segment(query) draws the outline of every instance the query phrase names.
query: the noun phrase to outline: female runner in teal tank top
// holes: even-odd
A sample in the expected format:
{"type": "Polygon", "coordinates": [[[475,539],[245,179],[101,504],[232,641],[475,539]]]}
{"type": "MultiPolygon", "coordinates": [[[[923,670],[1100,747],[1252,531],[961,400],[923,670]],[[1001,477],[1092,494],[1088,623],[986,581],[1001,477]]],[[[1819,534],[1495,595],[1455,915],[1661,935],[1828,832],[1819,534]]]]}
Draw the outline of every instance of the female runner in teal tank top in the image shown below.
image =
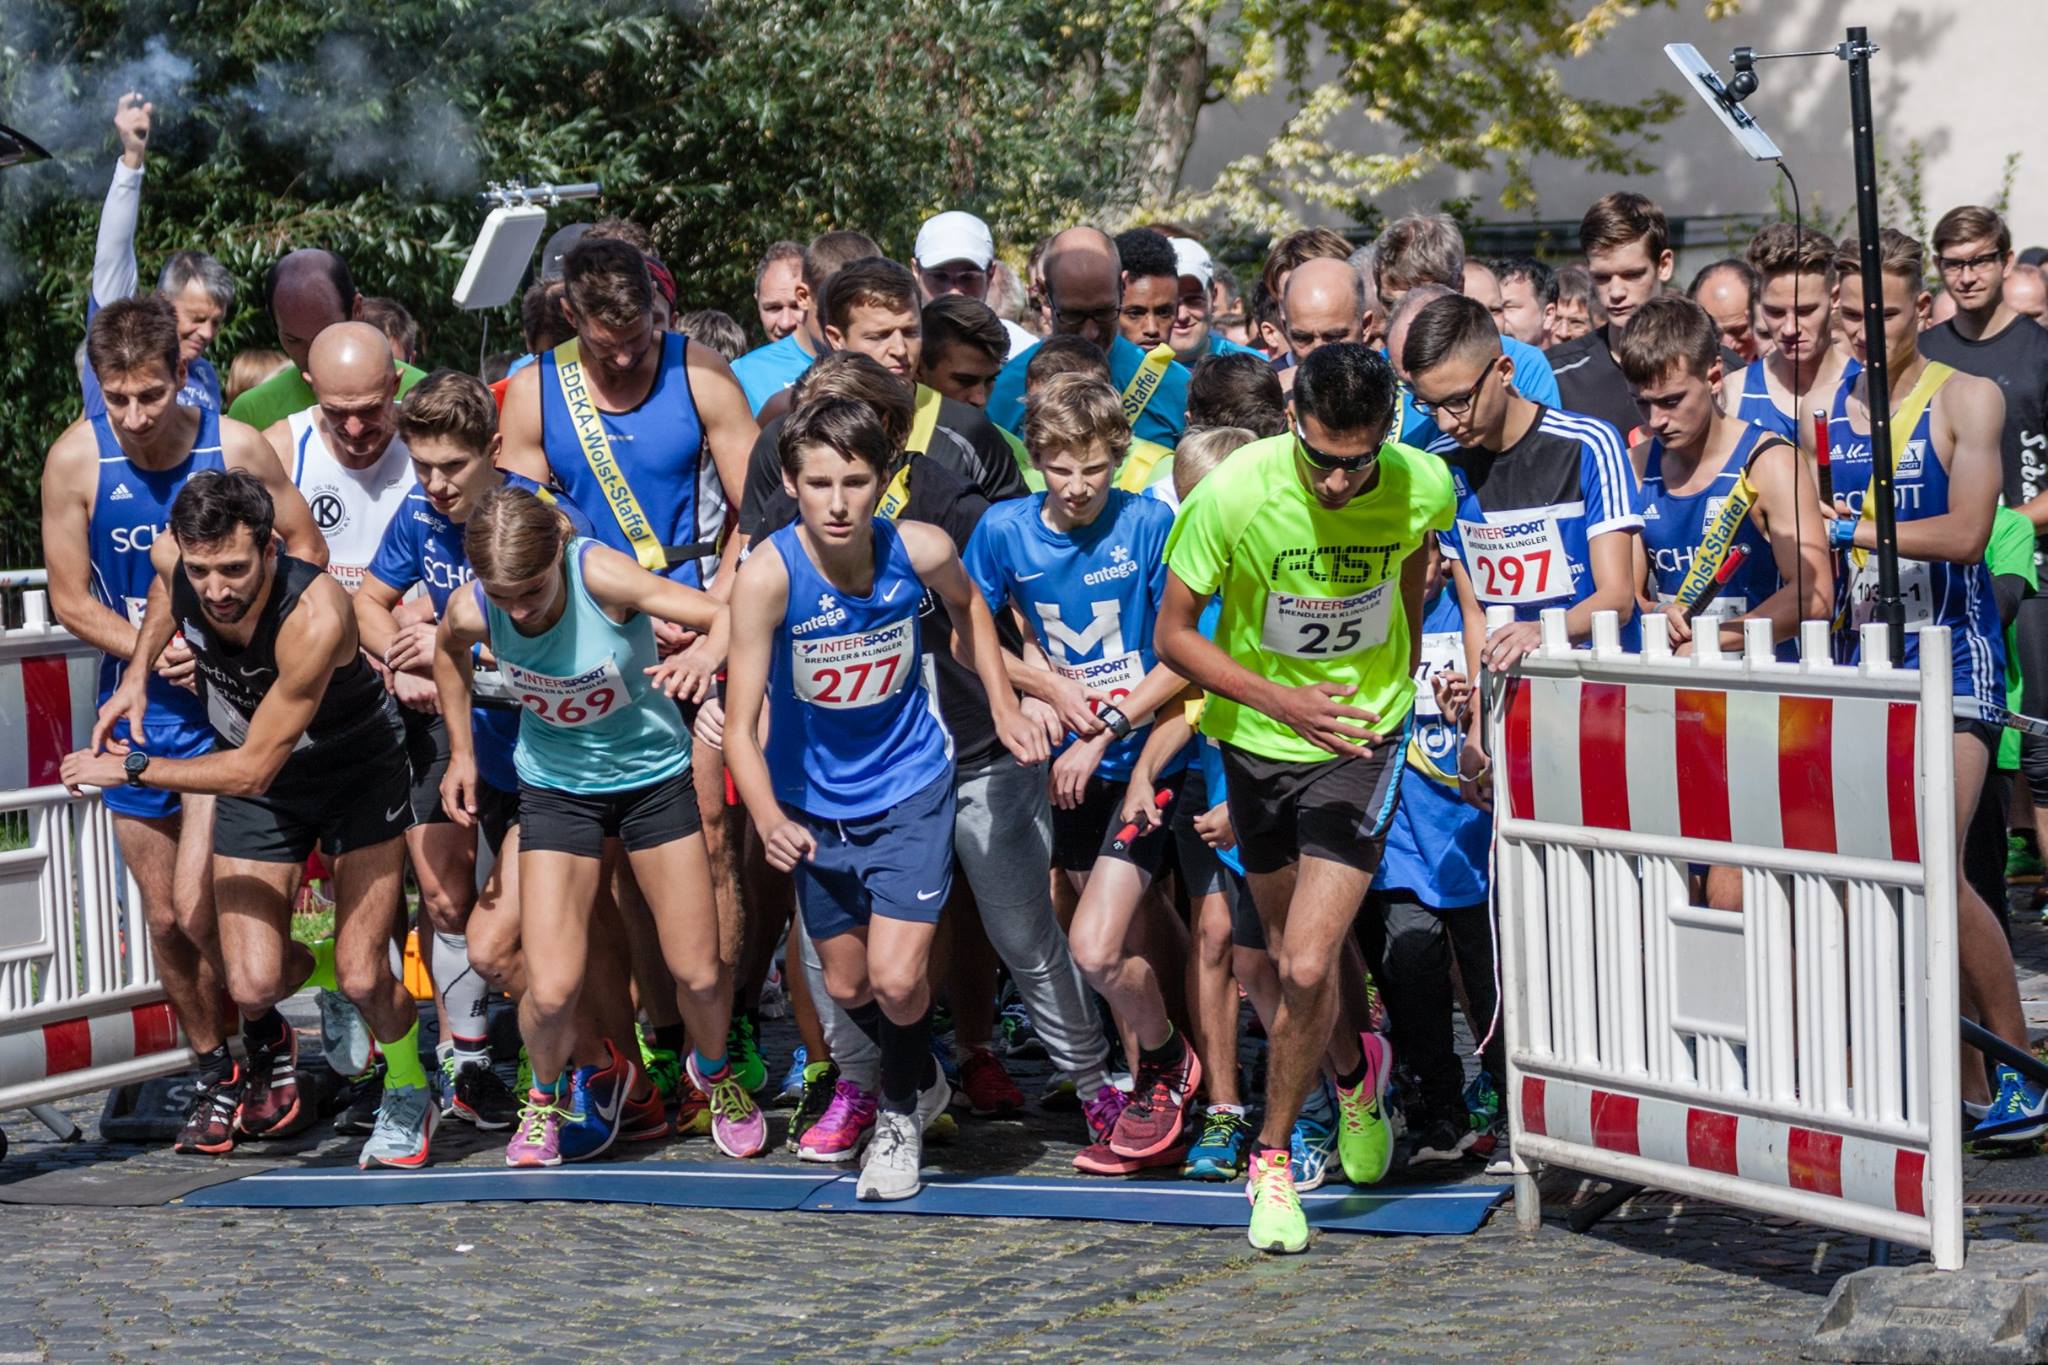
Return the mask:
{"type": "Polygon", "coordinates": [[[686,1027],[699,1048],[685,1062],[691,1079],[709,1096],[714,1141],[731,1157],[754,1157],[765,1147],[766,1121],[724,1057],[733,986],[721,957],[709,871],[690,771],[690,738],[673,699],[703,700],[715,680],[683,653],[658,662],[652,619],[670,621],[723,642],[727,618],[721,605],[700,590],[651,574],[620,552],[572,535],[567,519],[524,489],[506,487],[489,494],[466,524],[465,546],[476,580],[473,590],[452,595],[441,627],[435,675],[449,729],[450,764],[442,788],[445,807],[460,824],[473,818],[477,770],[469,714],[472,646],[488,646],[526,712],[516,751],[523,839],[519,855],[527,989],[519,1008],[534,1081],[507,1152],[508,1166],[547,1166],[597,1155],[618,1136],[658,1135],[666,1130],[662,1104],[618,1045],[589,1025],[602,1002],[586,996],[593,916],[602,887],[606,842],[618,839],[654,919],[686,1027]]]}

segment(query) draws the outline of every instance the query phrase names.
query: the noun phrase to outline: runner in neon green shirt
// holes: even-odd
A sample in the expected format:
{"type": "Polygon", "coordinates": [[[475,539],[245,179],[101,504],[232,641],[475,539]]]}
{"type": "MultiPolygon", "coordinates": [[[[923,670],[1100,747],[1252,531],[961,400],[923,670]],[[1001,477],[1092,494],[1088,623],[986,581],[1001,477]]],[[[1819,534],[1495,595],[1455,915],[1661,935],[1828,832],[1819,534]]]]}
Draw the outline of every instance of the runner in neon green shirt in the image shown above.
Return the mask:
{"type": "Polygon", "coordinates": [[[1395,378],[1385,359],[1361,343],[1332,343],[1302,361],[1290,400],[1293,431],[1241,448],[1198,485],[1182,508],[1166,550],[1169,575],[1154,638],[1160,660],[1210,693],[1201,726],[1222,748],[1237,846],[1274,955],[1288,962],[1279,1016],[1270,1032],[1267,1104],[1249,1175],[1251,1245],[1268,1251],[1300,1252],[1309,1239],[1290,1165],[1289,1136],[1326,1056],[1338,1081],[1338,1155],[1352,1184],[1372,1184],[1385,1176],[1393,1140],[1383,1109],[1393,1052],[1382,1037],[1338,1027],[1341,950],[1376,868],[1402,771],[1424,577],[1423,537],[1451,525],[1454,495],[1448,469],[1434,457],[1386,440],[1396,415],[1395,378]],[[1202,636],[1197,621],[1209,597],[1221,595],[1215,641],[1202,636]]]}

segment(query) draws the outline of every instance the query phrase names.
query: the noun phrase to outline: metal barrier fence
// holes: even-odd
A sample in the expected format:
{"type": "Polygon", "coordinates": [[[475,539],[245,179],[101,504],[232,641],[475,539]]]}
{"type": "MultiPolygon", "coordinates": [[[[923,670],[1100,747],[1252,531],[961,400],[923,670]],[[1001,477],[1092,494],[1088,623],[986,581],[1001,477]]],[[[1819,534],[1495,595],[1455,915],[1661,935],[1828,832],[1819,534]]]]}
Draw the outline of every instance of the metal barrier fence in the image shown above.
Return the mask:
{"type": "MultiPolygon", "coordinates": [[[[1488,719],[1497,808],[1496,862],[1517,1217],[1528,1228],[1541,1219],[1533,1165],[1544,1162],[1927,1248],[1939,1268],[1962,1263],[1955,824],[1950,670],[1891,670],[1881,626],[1864,627],[1863,666],[1832,665],[1823,622],[1804,626],[1800,664],[1775,660],[1766,622],[1750,622],[1742,656],[1722,656],[1711,631],[1694,657],[1674,657],[1659,620],[1646,621],[1644,653],[1624,653],[1612,614],[1596,618],[1591,649],[1569,649],[1562,610],[1545,613],[1542,646],[1519,665],[1488,719]],[[1688,873],[1699,864],[1740,868],[1742,910],[1693,904],[1688,873]]],[[[1949,657],[1947,630],[1923,629],[1918,642],[1928,658],[1949,657]]]]}
{"type": "Polygon", "coordinates": [[[191,1058],[156,973],[138,893],[119,865],[110,817],[96,794],[72,798],[57,781],[62,756],[90,737],[99,654],[50,622],[43,593],[29,590],[22,598],[24,626],[0,633],[0,870],[0,1110],[26,1107],[182,1070],[191,1058]]]}

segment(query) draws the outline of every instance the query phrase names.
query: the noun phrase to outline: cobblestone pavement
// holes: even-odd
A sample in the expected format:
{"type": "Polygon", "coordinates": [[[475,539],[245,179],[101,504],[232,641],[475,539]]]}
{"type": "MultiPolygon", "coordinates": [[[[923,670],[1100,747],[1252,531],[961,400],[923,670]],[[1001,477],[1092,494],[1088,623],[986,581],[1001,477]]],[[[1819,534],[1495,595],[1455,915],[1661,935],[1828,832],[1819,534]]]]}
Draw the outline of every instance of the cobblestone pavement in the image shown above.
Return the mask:
{"type": "MultiPolygon", "coordinates": [[[[1836,1277],[1865,1264],[1865,1241],[1805,1226],[1652,1195],[1582,1237],[1566,1231],[1560,1215],[1579,1185],[1561,1174],[1546,1182],[1550,1214],[1540,1234],[1520,1236],[1508,1207],[1468,1239],[1323,1235],[1306,1256],[1281,1260],[1252,1254],[1236,1231],[1022,1220],[767,1214],[564,1204],[437,1206],[305,1211],[0,1207],[0,1363],[86,1360],[648,1359],[686,1355],[722,1360],[1175,1359],[1218,1353],[1273,1362],[1331,1359],[1794,1359],[1836,1277]]],[[[959,1138],[927,1155],[941,1170],[1066,1174],[1079,1118],[1034,1110],[1019,1120],[963,1120],[959,1138]]],[[[60,1144],[24,1113],[5,1119],[12,1150],[0,1179],[83,1166],[124,1173],[186,1171],[190,1159],[97,1140],[98,1096],[62,1106],[88,1129],[84,1142],[60,1144]]],[[[2048,1241],[2048,1157],[1969,1162],[1965,1185],[1997,1204],[1973,1217],[1974,1236],[2048,1241]]],[[[316,1134],[289,1143],[247,1148],[229,1161],[350,1162],[358,1140],[316,1134]]],[[[2048,933],[2026,916],[2018,932],[2030,1019],[2048,1024],[2048,933]]],[[[452,1124],[437,1143],[436,1164],[495,1165],[502,1145],[452,1124]]],[[[701,1138],[633,1153],[638,1159],[713,1160],[701,1138]]],[[[793,1038],[780,1024],[768,1036],[770,1058],[785,1058],[793,1038]]],[[[1474,1166],[1426,1177],[1484,1179],[1474,1166]]],[[[1018,1068],[1028,1094],[1043,1074],[1018,1068]]]]}

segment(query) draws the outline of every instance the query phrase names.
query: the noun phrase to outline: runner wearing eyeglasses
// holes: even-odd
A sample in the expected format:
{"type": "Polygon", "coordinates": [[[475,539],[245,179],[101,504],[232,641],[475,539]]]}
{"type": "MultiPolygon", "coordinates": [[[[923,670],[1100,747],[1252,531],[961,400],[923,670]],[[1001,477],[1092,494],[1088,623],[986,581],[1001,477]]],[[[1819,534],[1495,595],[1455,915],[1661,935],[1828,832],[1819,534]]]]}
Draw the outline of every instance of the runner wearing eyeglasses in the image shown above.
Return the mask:
{"type": "MultiPolygon", "coordinates": [[[[1408,329],[1402,357],[1418,405],[1445,434],[1430,447],[1450,463],[1458,497],[1455,526],[1441,539],[1464,610],[1468,675],[1505,670],[1538,645],[1540,612],[1549,607],[1567,607],[1567,632],[1574,642],[1589,639],[1595,612],[1614,610],[1623,622],[1623,642],[1632,648],[1636,639],[1635,551],[1641,524],[1637,478],[1618,432],[1605,421],[1538,405],[1517,392],[1492,319],[1483,306],[1467,297],[1445,297],[1425,306],[1408,329]],[[1483,613],[1495,604],[1513,607],[1517,620],[1488,635],[1483,613]]],[[[1473,726],[1459,763],[1467,797],[1477,799],[1486,764],[1473,726]]]]}
{"type": "Polygon", "coordinates": [[[1221,746],[1238,849],[1280,977],[1282,1001],[1270,1025],[1267,1102],[1248,1177],[1251,1245],[1270,1251],[1299,1252],[1309,1241],[1288,1149],[1296,1118],[1328,1059],[1338,1091],[1338,1153],[1348,1180],[1367,1185],[1383,1177],[1392,1159],[1392,1135],[1383,1111],[1392,1050],[1377,1034],[1338,1030],[1338,964],[1355,915],[1372,882],[1396,800],[1412,706],[1424,577],[1423,536],[1451,525],[1452,480],[1441,462],[1386,438],[1396,414],[1394,376],[1386,360],[1360,341],[1321,346],[1298,367],[1290,432],[1241,448],[1190,493],[1167,547],[1169,575],[1154,639],[1162,662],[1209,693],[1200,728],[1221,746]],[[1198,629],[1199,616],[1212,595],[1222,600],[1213,643],[1198,629]]]}

